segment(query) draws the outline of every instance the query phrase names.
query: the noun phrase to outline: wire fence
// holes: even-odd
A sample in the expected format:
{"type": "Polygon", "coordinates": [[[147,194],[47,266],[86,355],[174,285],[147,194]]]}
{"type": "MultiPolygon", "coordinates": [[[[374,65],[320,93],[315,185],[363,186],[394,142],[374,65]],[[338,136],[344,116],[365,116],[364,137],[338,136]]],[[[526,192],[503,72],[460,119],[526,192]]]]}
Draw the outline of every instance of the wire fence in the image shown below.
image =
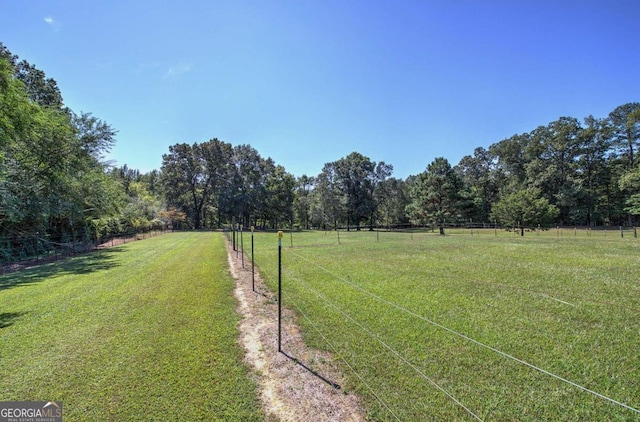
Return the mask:
{"type": "MultiPolygon", "coordinates": [[[[337,313],[343,316],[345,320],[351,323],[389,352],[435,388],[441,392],[450,399],[457,405],[463,409],[471,416],[477,420],[483,420],[478,416],[447,390],[435,381],[422,370],[415,365],[401,353],[389,344],[373,331],[358,321],[325,296],[305,283],[301,280],[291,276],[291,278],[299,283],[307,292],[312,294],[332,309],[337,313]]],[[[381,394],[376,392],[366,381],[361,374],[354,370],[352,365],[345,359],[343,358],[349,368],[353,370],[358,378],[363,381],[367,388],[373,393],[376,398],[396,419],[400,420],[395,412],[391,409],[390,404],[386,402],[381,398],[381,394]]],[[[332,344],[327,339],[327,335],[316,328],[320,335],[328,344],[332,344]]],[[[286,295],[297,309],[302,309],[292,298],[292,296],[286,295]]],[[[317,327],[317,324],[312,321],[307,315],[306,319],[310,321],[313,327],[317,327]]],[[[335,352],[340,352],[333,348],[335,352]]]]}
{"type": "MultiPolygon", "coordinates": [[[[468,224],[447,225],[443,228],[446,235],[494,236],[520,236],[524,237],[537,236],[572,237],[587,237],[602,238],[607,237],[638,238],[638,228],[634,226],[594,226],[590,227],[580,226],[564,226],[529,228],[525,228],[484,223],[466,223],[468,224]]],[[[398,225],[391,227],[378,226],[372,227],[340,227],[335,230],[323,230],[326,232],[343,233],[363,232],[390,233],[427,234],[439,234],[439,228],[435,226],[403,225],[398,225]]]]}
{"type": "Polygon", "coordinates": [[[86,237],[72,237],[64,241],[54,240],[48,235],[38,233],[21,236],[8,236],[0,237],[0,274],[26,264],[51,261],[98,249],[115,246],[156,236],[173,230],[169,228],[162,228],[155,230],[119,233],[94,239],[86,237]]]}
{"type": "MultiPolygon", "coordinates": [[[[640,410],[602,394],[581,385],[512,355],[468,336],[457,331],[416,313],[398,304],[381,297],[371,292],[359,285],[335,274],[307,258],[290,250],[291,254],[303,260],[307,263],[314,266],[320,270],[329,274],[336,279],[357,289],[363,293],[385,305],[390,306],[410,316],[428,323],[436,327],[493,352],[507,359],[509,359],[544,374],[612,403],[633,411],[640,415],[640,410]]],[[[426,379],[446,395],[476,418],[479,419],[475,414],[465,407],[462,403],[439,386],[403,357],[395,350],[386,344],[374,333],[359,324],[350,316],[324,297],[319,293],[308,287],[305,283],[298,279],[295,280],[306,286],[310,292],[323,300],[348,319],[358,325],[372,338],[380,342],[392,352],[398,356],[418,373],[426,379]]]]}
{"type": "MultiPolygon", "coordinates": [[[[285,249],[286,259],[282,274],[288,286],[296,286],[285,290],[284,299],[286,306],[291,307],[333,354],[355,378],[379,405],[384,419],[404,420],[407,415],[418,415],[424,409],[415,402],[408,404],[417,408],[408,411],[398,407],[399,398],[410,392],[400,390],[392,392],[380,383],[373,369],[362,363],[369,360],[368,356],[360,354],[357,347],[342,343],[335,336],[336,325],[327,323],[326,314],[332,314],[342,321],[342,329],[351,330],[352,338],[362,342],[377,343],[377,353],[388,354],[388,368],[405,367],[405,373],[411,372],[432,388],[436,390],[469,419],[483,420],[477,408],[477,401],[461,393],[461,388],[452,386],[441,374],[429,372],[432,366],[421,364],[419,359],[407,352],[401,339],[389,339],[383,325],[372,326],[359,315],[353,314],[341,299],[340,295],[349,296],[350,303],[359,303],[361,307],[370,307],[380,313],[382,321],[386,312],[393,312],[400,315],[416,328],[429,326],[432,332],[441,332],[461,343],[466,343],[465,350],[478,349],[498,368],[505,365],[502,361],[509,361],[509,365],[517,368],[518,373],[535,372],[536,384],[546,378],[556,383],[565,385],[564,389],[574,389],[611,405],[621,407],[640,418],[640,409],[609,396],[606,391],[600,391],[557,373],[552,369],[543,367],[460,331],[370,290],[351,278],[336,273],[325,266],[317,257],[306,255],[304,247],[332,246],[343,242],[358,241],[349,232],[327,231],[319,244],[317,236],[310,245],[290,234],[289,247],[285,249]],[[331,283],[331,287],[317,287],[322,284],[331,283]],[[299,271],[302,266],[309,271],[299,271]],[[327,289],[336,294],[328,294],[327,289]]],[[[258,250],[247,250],[238,242],[238,253],[246,252],[256,264],[264,278],[273,282],[278,276],[272,253],[258,250]]],[[[432,234],[424,229],[402,230],[402,236],[382,237],[386,241],[414,239],[432,234]]],[[[466,228],[457,228],[465,231],[449,234],[484,235],[505,235],[496,233],[498,227],[488,229],[466,228]]],[[[359,233],[358,240],[366,236],[369,242],[380,241],[380,234],[399,231],[393,230],[373,234],[359,233]]],[[[578,228],[573,228],[573,232],[564,228],[556,228],[555,236],[560,237],[570,234],[578,237],[578,228]]],[[[584,236],[596,235],[607,236],[606,229],[596,230],[584,228],[584,236]]],[[[626,238],[635,239],[636,228],[627,228],[616,233],[623,239],[626,232],[632,234],[626,238]]],[[[531,291],[536,294],[546,295],[545,291],[531,291]]],[[[228,239],[232,241],[234,234],[227,232],[228,239]]],[[[547,231],[546,236],[553,234],[547,231]]]]}
{"type": "MultiPolygon", "coordinates": [[[[352,324],[357,330],[377,343],[385,353],[389,354],[402,364],[407,366],[433,387],[440,391],[473,418],[477,420],[483,420],[449,392],[421,370],[392,346],[368,327],[358,321],[330,299],[291,272],[285,269],[283,275],[287,280],[296,282],[303,290],[303,294],[290,292],[287,288],[284,294],[286,305],[293,308],[309,325],[320,337],[326,346],[345,366],[380,405],[383,410],[394,420],[404,420],[404,416],[393,408],[398,399],[391,397],[380,388],[363,367],[362,363],[363,357],[350,355],[330,340],[331,334],[323,322],[304,310],[310,297],[314,297],[321,303],[343,317],[347,323],[352,324]]],[[[277,279],[277,269],[267,263],[266,257],[262,257],[257,260],[257,264],[263,277],[272,280],[277,279]]],[[[257,293],[267,296],[259,287],[257,293]]],[[[414,414],[419,414],[420,410],[414,408],[414,414]]],[[[292,250],[288,250],[286,254],[291,254],[292,250]]],[[[239,249],[237,252],[242,253],[239,249]]]]}
{"type": "MultiPolygon", "coordinates": [[[[561,237],[569,236],[604,237],[616,236],[637,238],[638,234],[637,226],[586,226],[564,225],[528,227],[500,225],[496,223],[470,221],[465,223],[446,224],[442,227],[446,234],[491,235],[510,235],[515,236],[522,235],[526,236],[535,235],[539,236],[550,235],[561,237]]],[[[317,231],[334,232],[394,232],[417,233],[439,233],[439,226],[433,225],[407,224],[349,226],[341,225],[331,229],[327,228],[316,228],[317,231]]],[[[295,231],[302,231],[296,227],[295,231]]]]}

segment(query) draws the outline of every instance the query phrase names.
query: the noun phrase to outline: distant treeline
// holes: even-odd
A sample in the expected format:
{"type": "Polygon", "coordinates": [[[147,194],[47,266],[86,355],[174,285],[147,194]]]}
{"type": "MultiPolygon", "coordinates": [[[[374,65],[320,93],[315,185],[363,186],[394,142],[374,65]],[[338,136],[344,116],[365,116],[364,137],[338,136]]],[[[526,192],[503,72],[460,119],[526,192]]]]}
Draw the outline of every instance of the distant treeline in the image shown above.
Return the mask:
{"type": "Polygon", "coordinates": [[[205,142],[175,144],[164,154],[161,168],[145,174],[126,166],[118,168],[103,160],[115,141],[116,130],[90,113],[77,114],[65,107],[56,82],[27,61],[21,61],[0,43],[0,237],[42,235],[56,241],[70,241],[80,238],[92,239],[111,234],[169,226],[176,228],[216,228],[234,221],[247,227],[276,228],[295,226],[301,228],[389,226],[416,224],[443,227],[466,222],[484,222],[525,229],[561,225],[637,225],[640,214],[640,169],[637,150],[640,144],[640,102],[621,105],[604,118],[589,116],[582,121],[572,117],[564,117],[526,133],[516,135],[485,148],[479,147],[454,166],[441,156],[426,165],[425,171],[404,180],[392,177],[393,165],[372,161],[357,151],[324,166],[319,175],[296,177],[248,145],[235,146],[215,138],[205,142]]]}
{"type": "Polygon", "coordinates": [[[233,146],[217,139],[201,143],[173,145],[164,157],[160,175],[163,198],[168,207],[182,211],[192,228],[218,227],[235,219],[244,225],[265,228],[288,227],[292,224],[300,228],[391,226],[413,223],[440,227],[467,222],[490,223],[519,228],[542,228],[558,225],[602,226],[636,224],[640,211],[640,170],[637,150],[640,138],[640,103],[629,103],[616,108],[605,118],[586,117],[583,123],[574,118],[564,117],[532,131],[503,140],[485,149],[480,147],[453,166],[440,156],[427,165],[424,172],[403,180],[391,177],[394,167],[384,162],[375,162],[357,152],[325,165],[319,175],[295,177],[248,145],[233,146]]]}

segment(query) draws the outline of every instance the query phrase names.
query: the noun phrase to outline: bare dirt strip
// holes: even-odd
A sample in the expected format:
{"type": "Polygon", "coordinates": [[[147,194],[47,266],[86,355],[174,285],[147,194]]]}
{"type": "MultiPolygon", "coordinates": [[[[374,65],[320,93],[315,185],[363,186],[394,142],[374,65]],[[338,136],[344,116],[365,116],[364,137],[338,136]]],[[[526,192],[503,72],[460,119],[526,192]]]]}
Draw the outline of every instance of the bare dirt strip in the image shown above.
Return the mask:
{"type": "Polygon", "coordinates": [[[269,420],[294,421],[308,420],[319,421],[365,421],[364,412],[355,394],[344,390],[342,377],[330,354],[311,349],[304,344],[292,312],[283,308],[282,339],[282,353],[278,352],[277,341],[277,305],[274,294],[267,289],[256,268],[255,279],[256,292],[252,290],[251,264],[245,256],[245,269],[242,268],[241,259],[228,243],[228,256],[230,271],[236,282],[234,294],[238,302],[238,312],[243,317],[239,325],[240,337],[239,341],[245,352],[245,362],[252,370],[253,376],[260,388],[260,398],[265,412],[269,420]]]}

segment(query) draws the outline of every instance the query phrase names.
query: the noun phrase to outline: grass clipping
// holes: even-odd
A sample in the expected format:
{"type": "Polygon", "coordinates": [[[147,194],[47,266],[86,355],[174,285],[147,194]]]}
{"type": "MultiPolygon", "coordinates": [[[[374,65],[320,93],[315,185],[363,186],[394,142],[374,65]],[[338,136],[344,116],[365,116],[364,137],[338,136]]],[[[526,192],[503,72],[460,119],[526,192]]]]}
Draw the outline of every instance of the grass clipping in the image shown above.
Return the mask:
{"type": "Polygon", "coordinates": [[[282,341],[283,354],[278,352],[277,341],[277,304],[272,292],[267,289],[257,271],[254,273],[256,292],[252,291],[252,277],[250,264],[242,268],[241,259],[228,243],[228,255],[230,270],[236,282],[234,294],[238,302],[238,311],[242,317],[239,327],[241,345],[245,351],[245,362],[252,368],[256,381],[260,387],[260,398],[265,412],[269,418],[284,421],[312,420],[317,421],[365,421],[364,412],[355,394],[347,393],[330,384],[342,385],[343,380],[329,354],[308,348],[303,342],[292,312],[283,308],[282,341]]]}

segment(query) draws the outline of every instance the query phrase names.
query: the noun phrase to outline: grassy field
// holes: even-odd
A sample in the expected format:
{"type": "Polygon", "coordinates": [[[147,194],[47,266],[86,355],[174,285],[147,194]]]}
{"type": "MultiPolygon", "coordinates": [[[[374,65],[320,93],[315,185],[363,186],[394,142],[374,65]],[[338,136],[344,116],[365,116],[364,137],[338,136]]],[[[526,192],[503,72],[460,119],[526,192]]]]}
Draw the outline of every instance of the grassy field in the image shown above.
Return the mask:
{"type": "MultiPolygon", "coordinates": [[[[468,231],[442,237],[430,233],[340,232],[340,245],[336,232],[285,233],[283,240],[283,303],[298,312],[305,339],[310,345],[331,351],[340,360],[349,379],[346,389],[360,393],[367,403],[369,417],[376,420],[640,420],[640,243],[635,237],[598,233],[598,237],[554,230],[520,237],[507,232],[475,231],[474,236],[468,231]]],[[[274,292],[277,278],[277,236],[273,233],[255,234],[255,260],[274,292]]],[[[250,253],[250,234],[244,233],[244,248],[250,253]]]]}
{"type": "Polygon", "coordinates": [[[174,233],[116,247],[0,277],[0,400],[54,400],[63,402],[65,420],[263,420],[257,399],[255,384],[249,380],[238,342],[236,302],[231,293],[234,283],[228,272],[223,237],[216,233],[174,233]]]}

